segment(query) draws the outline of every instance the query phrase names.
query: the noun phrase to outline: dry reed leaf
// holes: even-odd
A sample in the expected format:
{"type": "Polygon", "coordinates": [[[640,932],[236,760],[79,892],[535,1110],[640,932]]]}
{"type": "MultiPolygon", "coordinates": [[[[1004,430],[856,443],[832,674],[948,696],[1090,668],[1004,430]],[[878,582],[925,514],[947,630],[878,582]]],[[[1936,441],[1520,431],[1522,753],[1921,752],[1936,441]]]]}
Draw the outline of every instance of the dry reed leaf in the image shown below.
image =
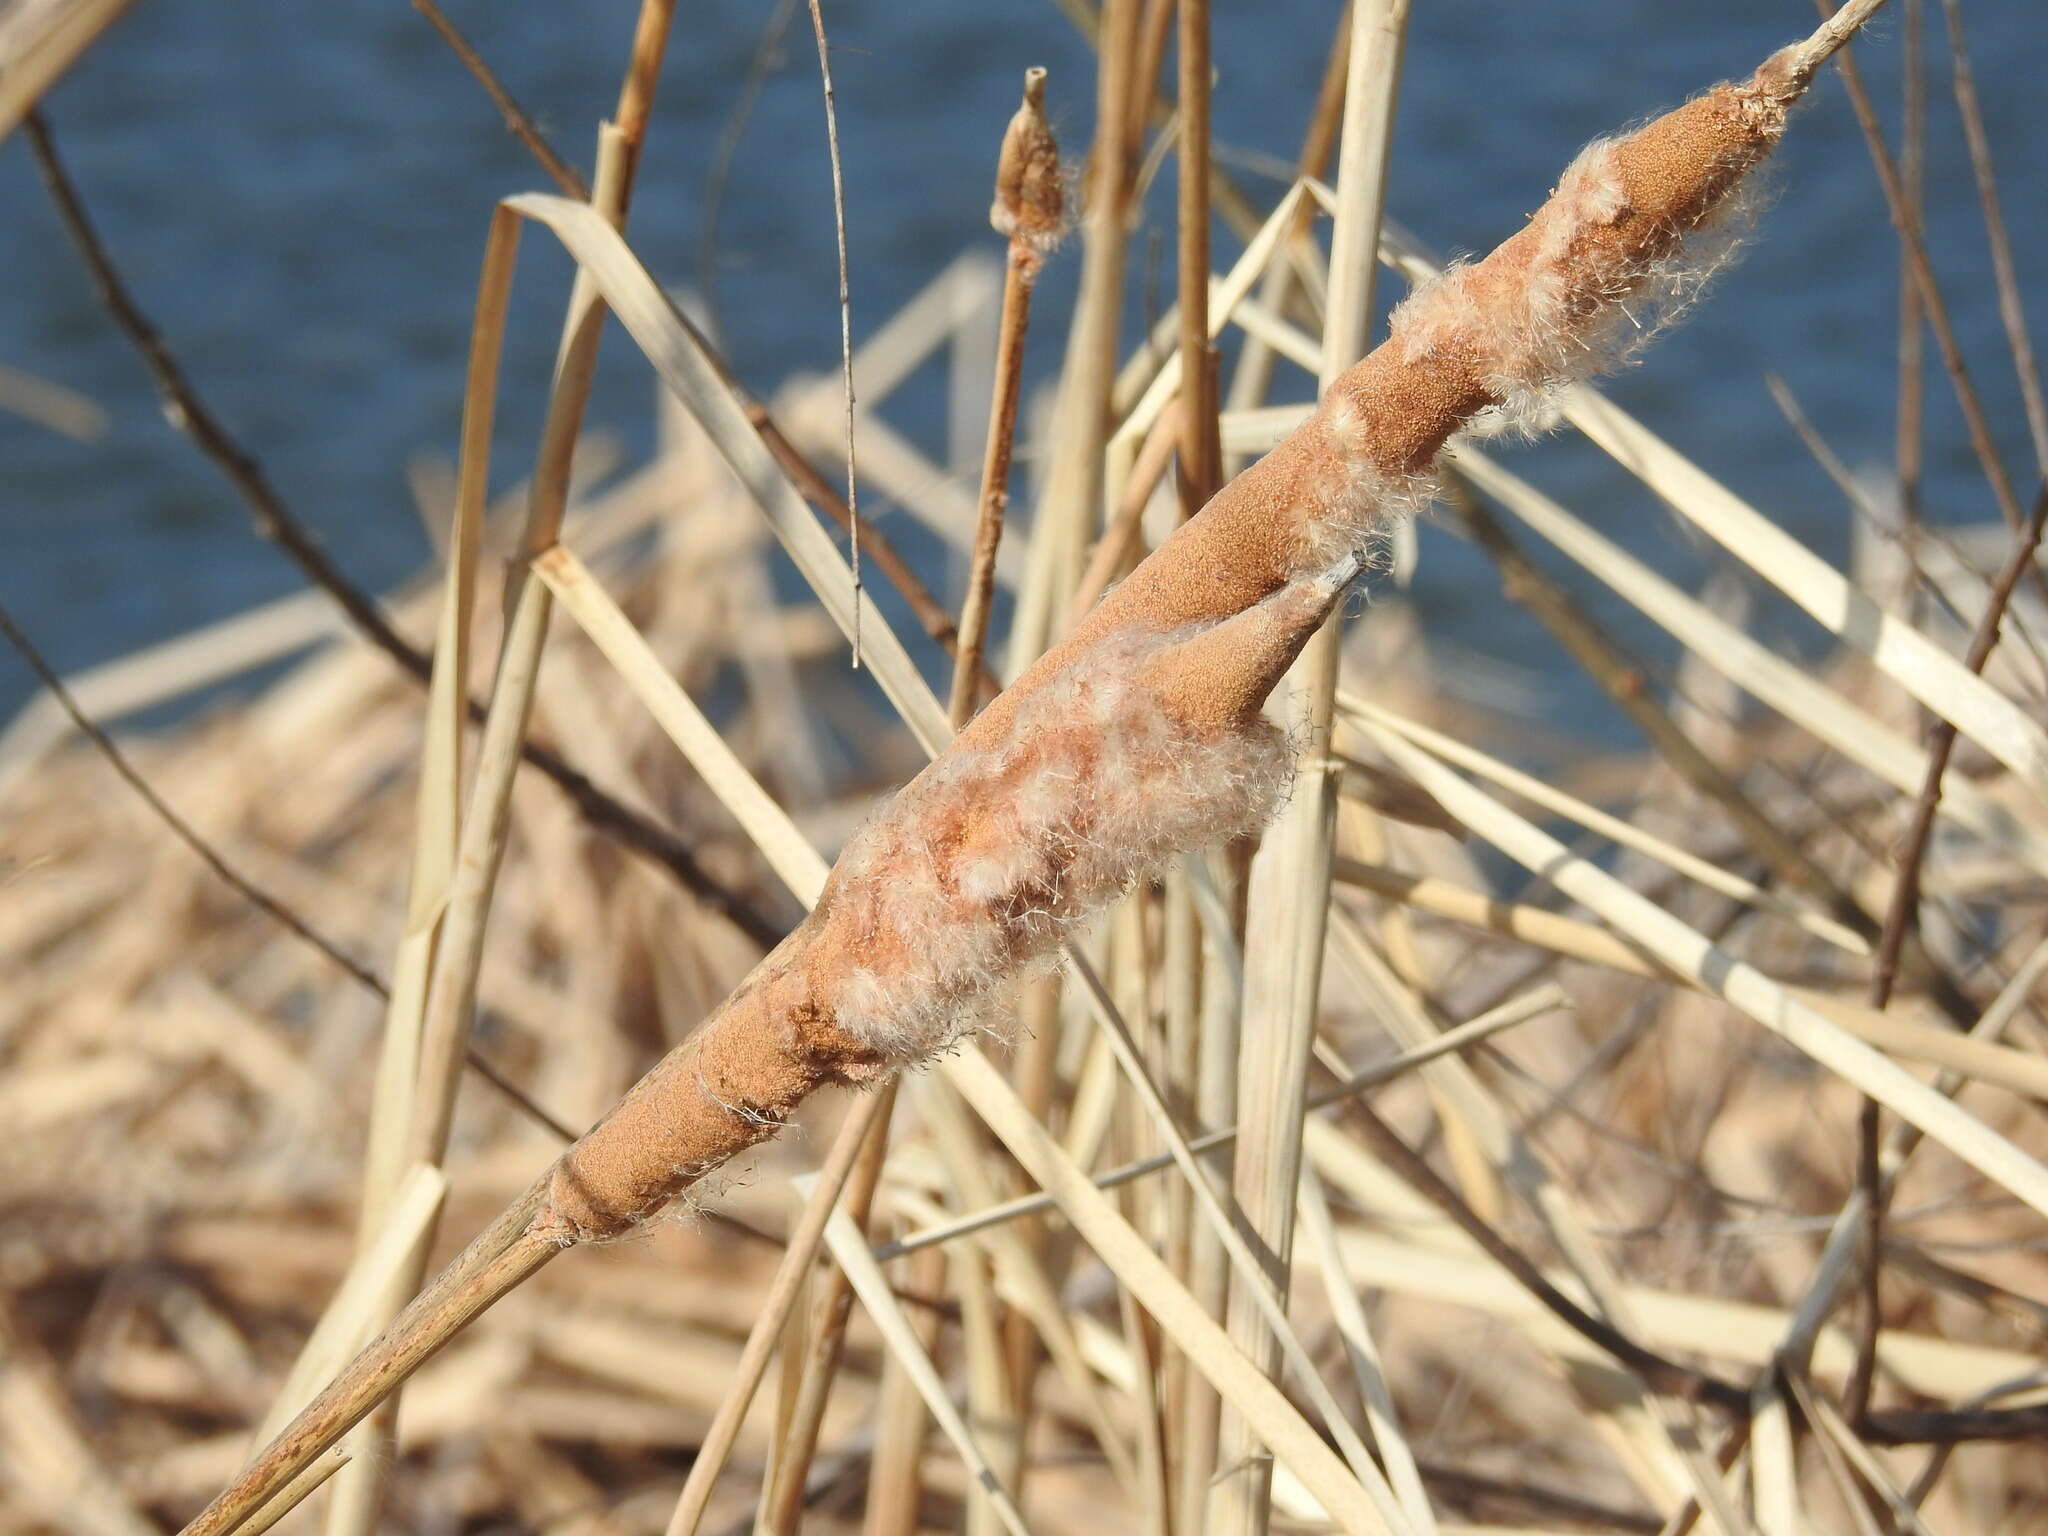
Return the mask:
{"type": "Polygon", "coordinates": [[[1305,1162],[1300,1175],[1300,1222],[1309,1239],[1314,1262],[1322,1273],[1331,1309],[1346,1346],[1372,1441],[1386,1469],[1388,1481],[1418,1536],[1431,1536],[1438,1528],[1422,1478],[1393,1403],[1378,1350],[1360,1296],[1345,1276],[1326,1194],[1311,1165],[1305,1162]]]}
{"type": "Polygon", "coordinates": [[[299,1474],[239,1528],[243,1536],[262,1536],[295,1510],[349,1464],[351,1458],[338,1448],[327,1453],[299,1474]]]}
{"type": "MultiPolygon", "coordinates": [[[[1017,1536],[1028,1536],[1021,1516],[968,1425],[954,1405],[949,1391],[908,1321],[902,1307],[850,1219],[843,1211],[832,1214],[825,1227],[825,1241],[883,1335],[895,1359],[919,1390],[928,1410],[955,1445],[1003,1527],[1017,1536]]],[[[803,1181],[798,1181],[798,1190],[808,1193],[803,1181]]]]}
{"type": "MultiPolygon", "coordinates": [[[[1406,1241],[1355,1229],[1339,1229],[1338,1246],[1352,1283],[1478,1309],[1515,1320],[1539,1316],[1542,1306],[1429,1208],[1413,1204],[1389,1210],[1384,1177],[1368,1189],[1348,1179],[1346,1188],[1370,1210],[1386,1212],[1387,1224],[1414,1235],[1406,1241]]],[[[1758,1368],[1767,1367],[1799,1321],[1791,1311],[1754,1303],[1633,1286],[1625,1288],[1643,1340],[1660,1349],[1689,1351],[1758,1368]]],[[[1913,1391],[1950,1400],[1970,1400],[2036,1373],[2039,1363],[2020,1351],[1965,1343],[1899,1329],[1885,1329],[1878,1342],[1885,1369],[1913,1391]]],[[[1836,1326],[1820,1335],[1813,1368],[1830,1377],[1846,1374],[1855,1346],[1847,1328],[1836,1326]]],[[[1550,1278],[1571,1292],[1571,1278],[1558,1270],[1550,1278]]],[[[1334,1182],[1339,1169],[1325,1165],[1334,1182]]]]}
{"type": "Polygon", "coordinates": [[[1891,614],[1805,546],[1603,397],[1579,388],[1562,401],[1567,419],[1684,517],[1794,601],[1847,646],[1864,653],[1885,674],[1928,709],[1952,723],[2008,767],[2043,801],[2048,801],[2048,733],[2019,706],[1912,625],[1891,614]]]}
{"type": "MultiPolygon", "coordinates": [[[[1774,653],[1629,556],[1533,488],[1472,448],[1458,448],[1450,455],[1456,466],[1534,530],[1759,700],[1902,793],[1918,794],[1928,760],[1924,750],[1886,727],[1795,663],[1774,653]]],[[[2037,874],[2048,874],[2048,830],[1998,804],[1961,773],[1951,770],[1944,780],[1939,814],[2018,856],[2037,874]]]]}
{"type": "Polygon", "coordinates": [[[815,903],[829,873],[829,865],[744,766],[723,737],[663,667],[650,646],[571,551],[558,545],[533,563],[535,571],[588,634],[722,804],[726,806],[784,884],[807,905],[815,903]]]}
{"type": "MultiPolygon", "coordinates": [[[[1299,182],[1286,191],[1260,225],[1226,276],[1214,282],[1209,298],[1209,337],[1214,342],[1248,299],[1253,287],[1268,269],[1280,247],[1280,241],[1298,217],[1307,192],[1299,182]]],[[[1165,348],[1139,347],[1118,382],[1117,393],[1137,396],[1124,414],[1110,443],[1122,442],[1128,450],[1145,437],[1181,388],[1182,354],[1165,348]],[[1143,369],[1157,368],[1147,380],[1143,369]]]]}
{"type": "Polygon", "coordinates": [[[1761,1536],[1803,1536],[1804,1522],[1800,1507],[1798,1468],[1785,1386],[1773,1375],[1758,1381],[1750,1426],[1750,1468],[1755,1519],[1761,1536]]]}
{"type": "Polygon", "coordinates": [[[1667,965],[1686,974],[1922,1130],[1966,1162],[2044,1214],[2048,1214],[2048,1171],[2010,1142],[1788,994],[1778,983],[1712,944],[1709,940],[1474,788],[1388,730],[1366,726],[1381,747],[1479,835],[1590,908],[1667,965]]]}
{"type": "MultiPolygon", "coordinates": [[[[674,309],[615,229],[585,205],[536,194],[509,199],[503,206],[543,224],[558,236],[666,383],[704,427],[712,443],[752,497],[831,617],[850,638],[854,628],[852,572],[761,442],[731,392],[674,309]]],[[[952,736],[942,708],[916,671],[902,645],[877,615],[866,615],[861,622],[863,660],[926,750],[936,753],[952,736]]]]}
{"type": "Polygon", "coordinates": [[[1400,1531],[1406,1517],[1389,1518],[1265,1376],[1245,1358],[1030,1113],[986,1059],[971,1048],[944,1060],[940,1068],[1039,1184],[1057,1200],[1064,1214],[1123,1284],[1249,1422],[1278,1459],[1290,1465],[1326,1511],[1347,1532],[1400,1531]]]}
{"type": "Polygon", "coordinates": [[[1852,930],[1805,905],[1770,892],[1620,818],[1611,815],[1484,752],[1357,696],[1339,693],[1339,705],[1345,712],[1392,730],[1438,758],[1487,779],[1523,799],[1566,818],[1740,902],[1793,923],[1847,953],[1867,958],[1871,945],[1852,930]]]}

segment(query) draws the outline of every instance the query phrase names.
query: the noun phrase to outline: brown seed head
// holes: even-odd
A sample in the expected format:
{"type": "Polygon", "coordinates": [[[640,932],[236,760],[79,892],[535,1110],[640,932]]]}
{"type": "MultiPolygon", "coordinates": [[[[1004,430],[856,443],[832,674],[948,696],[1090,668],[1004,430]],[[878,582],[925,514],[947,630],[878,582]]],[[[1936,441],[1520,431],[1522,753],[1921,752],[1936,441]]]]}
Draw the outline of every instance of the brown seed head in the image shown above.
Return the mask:
{"type": "Polygon", "coordinates": [[[990,215],[995,230],[1040,258],[1056,247],[1064,230],[1064,192],[1057,144],[1043,114],[1046,70],[1035,66],[1025,72],[1023,101],[1007,127],[999,156],[995,196],[990,215]]]}

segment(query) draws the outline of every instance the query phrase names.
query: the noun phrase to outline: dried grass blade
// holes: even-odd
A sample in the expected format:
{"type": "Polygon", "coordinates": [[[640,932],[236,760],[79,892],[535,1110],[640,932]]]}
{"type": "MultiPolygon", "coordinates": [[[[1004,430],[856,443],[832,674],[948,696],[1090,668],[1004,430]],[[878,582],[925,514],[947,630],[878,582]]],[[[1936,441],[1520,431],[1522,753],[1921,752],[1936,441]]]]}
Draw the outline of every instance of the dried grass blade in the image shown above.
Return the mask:
{"type": "MultiPolygon", "coordinates": [[[[1475,450],[1462,446],[1451,455],[1460,469],[1532,529],[1618,593],[1746,691],[1868,771],[1907,794],[1918,794],[1928,761],[1925,751],[1886,727],[1802,669],[1723,620],[1532,487],[1475,450]]],[[[2048,831],[1997,804],[1963,775],[1953,772],[1945,779],[1939,814],[2023,859],[2036,873],[2048,874],[2048,831]]]]}
{"type": "Polygon", "coordinates": [[[1796,1451],[1791,1429],[1786,1389],[1773,1371],[1759,1380],[1753,1394],[1753,1408],[1750,1430],[1750,1462],[1755,1518],[1761,1536],[1802,1536],[1804,1525],[1800,1509],[1796,1451]]]}
{"type": "MultiPolygon", "coordinates": [[[[960,1412],[858,1230],[844,1212],[835,1212],[825,1226],[825,1242],[876,1324],[893,1357],[918,1388],[929,1412],[958,1450],[1000,1523],[1015,1536],[1028,1536],[1020,1514],[960,1412]]],[[[808,1179],[797,1181],[799,1189],[808,1195],[808,1179]]]]}
{"type": "Polygon", "coordinates": [[[263,1536],[351,1463],[351,1456],[337,1446],[295,1477],[238,1529],[238,1536],[263,1536]]]}
{"type": "MultiPolygon", "coordinates": [[[[1270,1256],[1264,1275],[1234,1278],[1228,1310],[1231,1337],[1255,1359],[1273,1363],[1278,1342],[1263,1317],[1263,1289],[1285,1295],[1299,1170],[1308,1063],[1318,1005],[1335,839],[1336,777],[1328,756],[1342,619],[1333,617],[1307,646],[1288,674],[1290,722],[1305,729],[1308,746],[1291,799],[1262,845],[1250,872],[1243,1019],[1271,1042],[1271,1048],[1244,1054],[1239,1081],[1241,1134],[1231,1180],[1241,1220],[1270,1256]]],[[[1386,166],[1408,16],[1408,0],[1353,0],[1333,250],[1364,255],[1376,249],[1385,196],[1386,166]]],[[[1226,1413],[1218,1439],[1221,1465],[1232,1470],[1215,1485],[1210,1514],[1223,1536],[1252,1536],[1266,1530],[1270,1487],[1266,1463],[1249,1457],[1253,1447],[1246,1422],[1226,1413]]],[[[1366,353],[1376,272],[1370,259],[1333,263],[1318,383],[1327,390],[1366,353]]]]}
{"type": "MultiPolygon", "coordinates": [[[[704,427],[715,448],[758,506],[833,620],[850,639],[856,622],[851,570],[747,420],[744,409],[708,355],[619,233],[587,206],[541,193],[507,199],[506,207],[551,229],[591,278],[613,312],[678,399],[704,427]]],[[[861,621],[863,661],[926,750],[936,753],[952,736],[943,709],[879,614],[866,614],[861,621]]]]}
{"type": "Polygon", "coordinates": [[[1434,1536],[1436,1521],[1412,1451],[1399,1422],[1361,1298],[1344,1273],[1326,1193],[1311,1164],[1303,1164],[1299,1195],[1299,1221],[1308,1236],[1336,1325],[1343,1338],[1374,1445],[1386,1467],[1388,1481],[1414,1529],[1423,1536],[1434,1536]]]}
{"type": "Polygon", "coordinates": [[[1365,1445],[1325,1383],[1288,1318],[1282,1294],[1266,1285],[1260,1262],[1198,1162],[1145,1065],[1126,1024],[1105,987],[1081,954],[1070,952],[1070,970],[1092,1008],[1120,1067],[1179,1169],[1207,1223],[1231,1261],[1235,1278],[1274,1344],[1321,1417],[1348,1464],[1390,1528],[1398,1532],[1407,1529],[1400,1503],[1365,1445]]]}
{"type": "Polygon", "coordinates": [[[1979,1121],[1788,994],[1785,989],[1609,875],[1571,853],[1554,840],[1388,730],[1365,727],[1388,754],[1481,837],[1571,895],[1672,968],[1681,971],[1926,1133],[1967,1163],[2043,1214],[2048,1214],[2048,1169],[1979,1121]]]}
{"type": "Polygon", "coordinates": [[[1393,730],[1444,761],[1485,778],[1528,801],[1564,817],[1732,899],[1789,921],[1849,954],[1868,956],[1872,950],[1867,940],[1833,919],[1764,889],[1692,853],[1516,769],[1501,760],[1356,695],[1340,694],[1339,705],[1345,712],[1393,730]]]}
{"type": "MultiPolygon", "coordinates": [[[[1119,1485],[1131,1493],[1138,1488],[1138,1474],[1125,1438],[1086,1367],[1069,1318],[1046,1266],[1045,1256],[1008,1227],[996,1224],[982,1228],[982,1243],[1007,1293],[1037,1328],[1054,1363],[1073,1390],[1119,1485]]],[[[921,1105],[949,1173],[958,1181],[963,1203],[986,1209],[998,1204],[968,1117],[956,1091],[943,1082],[932,1081],[921,1105]]]]}
{"type": "Polygon", "coordinates": [[[2044,801],[2048,801],[2048,733],[2019,706],[1913,626],[1888,613],[1829,564],[1604,397],[1582,387],[1566,394],[1564,416],[1680,514],[1795,602],[1846,645],[1869,656],[1879,669],[1928,709],[1948,720],[2006,765],[2044,801]]]}
{"type": "Polygon", "coordinates": [[[752,841],[781,880],[808,905],[821,891],[830,867],[746,768],[717,730],[662,665],[655,653],[582,562],[565,546],[556,546],[534,562],[534,571],[582,627],[752,841]]]}
{"type": "MultiPolygon", "coordinates": [[[[1343,1082],[1310,1098],[1310,1108],[1322,1108],[1390,1081],[1444,1055],[1463,1050],[1503,1030],[1570,1004],[1560,988],[1547,984],[1444,1033],[1428,1046],[1405,1052],[1346,1078],[1343,1082]]],[[[880,1262],[973,1234],[996,1224],[1055,1209],[1057,1202],[1044,1192],[1012,1199],[909,1233],[875,1251],[880,1262]]],[[[1168,1152],[1134,1161],[1092,1177],[1097,1187],[1106,1190],[1133,1179],[1176,1166],[1174,1154],[1168,1152]]],[[[1190,1151],[1202,1154],[1231,1144],[1239,1133],[1235,1125],[1205,1133],[1188,1141],[1190,1151]]]]}
{"type": "Polygon", "coordinates": [[[1234,1405],[1278,1458],[1289,1464],[1329,1514],[1347,1532],[1377,1533],[1392,1531],[1358,1481],[1266,1376],[1247,1359],[1172,1275],[1163,1262],[1028,1111],[986,1057],[972,1048],[941,1063],[941,1068],[976,1111],[1060,1207],[1095,1252],[1219,1391],[1234,1405]]]}
{"type": "Polygon", "coordinates": [[[387,1290],[439,1210],[447,1189],[447,1180],[438,1167],[416,1162],[390,1196],[383,1220],[373,1239],[362,1247],[304,1345],[272,1407],[255,1434],[253,1445],[264,1446],[299,1412],[382,1323],[376,1313],[387,1290]]]}
{"type": "MultiPolygon", "coordinates": [[[[1297,182],[1281,197],[1225,276],[1215,281],[1209,296],[1208,338],[1213,344],[1247,301],[1252,289],[1271,264],[1281,239],[1298,215],[1308,193],[1304,183],[1297,182]]],[[[1161,351],[1148,344],[1138,347],[1118,384],[1118,395],[1137,394],[1137,399],[1121,420],[1114,439],[1133,443],[1145,437],[1180,389],[1182,361],[1178,351],[1161,351]],[[1157,362],[1158,368],[1140,392],[1141,370],[1157,362]]]]}

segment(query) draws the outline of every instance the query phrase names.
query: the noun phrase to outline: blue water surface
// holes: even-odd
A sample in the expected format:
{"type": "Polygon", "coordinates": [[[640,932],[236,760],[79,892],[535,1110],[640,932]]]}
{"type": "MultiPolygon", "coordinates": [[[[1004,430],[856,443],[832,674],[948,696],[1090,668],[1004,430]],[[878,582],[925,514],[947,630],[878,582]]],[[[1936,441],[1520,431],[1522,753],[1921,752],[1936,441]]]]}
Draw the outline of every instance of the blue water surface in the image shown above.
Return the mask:
{"type": "MultiPolygon", "coordinates": [[[[403,476],[416,455],[453,455],[476,267],[493,202],[545,180],[438,38],[404,0],[335,7],[291,0],[141,0],[47,99],[50,122],[116,260],[214,408],[358,581],[382,588],[420,568],[428,547],[403,476]]],[[[100,309],[16,137],[0,147],[0,361],[90,394],[112,413],[109,433],[85,446],[0,414],[0,508],[12,557],[0,571],[0,597],[63,668],[82,667],[293,590],[296,579],[217,475],[163,420],[142,367],[100,309]]],[[[1697,316],[1612,387],[1627,406],[1831,560],[1846,557],[1850,515],[1766,393],[1765,374],[1780,374],[1845,461],[1882,471],[1893,455],[1898,258],[1869,161],[1838,82],[1828,80],[1788,136],[1760,242],[1697,316]]],[[[1440,250],[1485,250],[1539,201],[1577,145],[1752,65],[1815,21],[1796,0],[1564,0],[1535,6],[1416,0],[1394,149],[1390,212],[1440,250]]],[[[842,123],[856,333],[876,326],[968,245],[996,248],[986,224],[992,154],[1025,65],[1047,65],[1055,124],[1076,153],[1092,127],[1091,54],[1050,0],[837,0],[827,6],[842,123]]],[[[755,389],[837,366],[836,261],[816,60],[800,9],[754,107],[721,211],[715,273],[718,324],[731,361],[755,389]]],[[[684,2],[679,10],[633,215],[633,243],[662,282],[699,287],[707,176],[773,6],[684,2]]],[[[1335,0],[1215,0],[1215,130],[1246,190],[1269,201],[1298,142],[1340,8],[1335,0]]],[[[597,120],[611,109],[637,6],[624,0],[565,7],[454,0],[447,7],[571,160],[586,165],[597,120]]],[[[2023,486],[2033,477],[1954,108],[1938,7],[1929,24],[1933,126],[1926,190],[1935,260],[2003,448],[2023,486]]],[[[2035,151],[2048,46],[2036,0],[1971,0],[1963,6],[2028,302],[2047,313],[2048,165],[2035,151]]],[[[1534,671],[1540,709],[1574,729],[1611,730],[1605,708],[1531,622],[1506,608],[1484,563],[1435,528],[1425,532],[1418,594],[1434,636],[1534,671]]],[[[1518,454],[1515,466],[1689,587],[1718,566],[1641,488],[1585,446],[1562,441],[1518,454]]],[[[497,479],[523,475],[536,434],[569,267],[540,235],[526,241],[507,363],[497,479]]],[[[1928,516],[1960,523],[1996,517],[1930,349],[1928,516]]],[[[590,418],[641,455],[651,443],[651,375],[626,342],[609,340],[590,418]]],[[[1133,248],[1131,333],[1172,275],[1170,162],[1133,248]]],[[[1029,370],[1049,376],[1079,268],[1071,255],[1054,262],[1042,287],[1029,370]]],[[[1891,17],[1859,51],[1889,121],[1896,121],[1903,23],[1891,17]]],[[[891,403],[892,419],[936,453],[944,441],[942,390],[923,379],[891,403]]],[[[1595,609],[1659,657],[1669,648],[1597,593],[1595,609]]],[[[27,673],[0,658],[0,710],[27,695],[27,673]]],[[[1816,635],[1766,612],[1795,647],[1816,635]]]]}

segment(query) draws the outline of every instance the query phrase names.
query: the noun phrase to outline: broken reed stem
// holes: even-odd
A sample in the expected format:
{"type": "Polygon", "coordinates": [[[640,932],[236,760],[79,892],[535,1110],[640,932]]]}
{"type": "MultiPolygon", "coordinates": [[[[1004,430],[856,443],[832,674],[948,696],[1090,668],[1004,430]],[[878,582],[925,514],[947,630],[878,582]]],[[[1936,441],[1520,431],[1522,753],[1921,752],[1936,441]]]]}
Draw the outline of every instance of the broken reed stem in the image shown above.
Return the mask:
{"type": "Polygon", "coordinates": [[[961,638],[950,694],[949,713],[957,730],[971,714],[979,696],[981,661],[994,590],[996,557],[1008,508],[1010,467],[1020,400],[1023,351],[1033,290],[1046,256],[1063,233],[1064,201],[1057,145],[1043,114],[1046,70],[1035,66],[1025,72],[1022,103],[1007,126],[1000,150],[991,223],[1008,241],[992,401],[970,570],[959,626],[961,638]]]}
{"type": "MultiPolygon", "coordinates": [[[[827,1404],[841,1364],[854,1294],[845,1270],[835,1265],[828,1269],[802,1360],[802,1375],[788,1431],[776,1451],[775,1478],[764,1491],[760,1523],[779,1536],[793,1536],[801,1523],[811,1462],[814,1458],[827,1404]]],[[[865,1233],[889,1147],[889,1129],[901,1079],[896,1077],[872,1094],[875,1110],[859,1134],[859,1148],[842,1200],[846,1216],[857,1229],[865,1233]]]]}
{"type": "Polygon", "coordinates": [[[1015,674],[1040,655],[1068,615],[1088,544],[1100,520],[1111,398],[1118,365],[1118,343],[1136,138],[1130,123],[1140,17],[1140,0],[1106,0],[1099,30],[1096,132],[1088,163],[1085,202],[1080,223],[1082,246],[1080,286],[1061,374],[1051,460],[1032,534],[1031,575],[1010,630],[1010,670],[1015,674]]]}
{"type": "Polygon", "coordinates": [[[1291,765],[1284,741],[1259,718],[1263,700],[1338,603],[1359,569],[1359,547],[1429,495],[1431,463],[1451,433],[1539,417],[1549,393],[1614,357],[1652,301],[1670,294],[1685,240],[1712,224],[1748,171],[1769,154],[1811,73],[1811,45],[1778,54],[1747,81],[1719,86],[1625,138],[1592,146],[1565,174],[1555,195],[1494,253],[1410,297],[1380,348],[1335,380],[1310,420],[1171,537],[986,709],[849,844],[810,914],[713,1016],[642,1079],[463,1260],[459,1260],[192,1525],[188,1536],[216,1536],[301,1467],[488,1302],[562,1248],[621,1235],[674,1200],[707,1171],[772,1136],[818,1087],[871,1082],[932,1055],[1005,1006],[1021,979],[1044,968],[1074,928],[1183,850],[1241,837],[1269,816],[1291,765]]]}
{"type": "MultiPolygon", "coordinates": [[[[972,715],[985,675],[982,659],[994,582],[994,565],[1007,503],[1007,485],[1021,381],[1022,350],[1031,292],[1045,255],[1060,235],[1062,212],[1057,149],[1043,115],[1045,71],[1037,67],[1026,72],[1023,102],[1010,123],[1000,150],[992,222],[1010,241],[991,417],[971,570],[959,626],[948,712],[956,733],[972,715]]],[[[774,1477],[764,1492],[760,1525],[770,1531],[794,1530],[826,1402],[838,1369],[854,1294],[844,1270],[834,1267],[825,1282],[791,1425],[778,1454],[774,1477]]],[[[858,1157],[847,1216],[864,1229],[884,1158],[897,1084],[892,1078],[874,1097],[875,1112],[843,1126],[833,1156],[845,1145],[858,1157]]]]}
{"type": "MultiPolygon", "coordinates": [[[[483,944],[510,829],[512,787],[532,708],[553,598],[544,583],[532,579],[524,563],[555,543],[567,507],[571,469],[594,374],[606,309],[587,273],[579,269],[573,284],[533,475],[521,553],[506,584],[509,614],[477,758],[476,777],[445,885],[446,901],[418,1023],[416,1068],[410,1094],[411,1121],[398,1167],[417,1161],[439,1166],[445,1158],[458,1086],[456,1066],[469,1042],[482,964],[483,944]]],[[[623,227],[632,173],[674,0],[645,0],[621,96],[621,116],[633,129],[607,123],[600,128],[592,204],[613,225],[623,227]]],[[[356,1458],[337,1481],[327,1536],[367,1536],[379,1522],[388,1473],[394,1459],[396,1395],[368,1421],[355,1443],[356,1458]]],[[[370,1324],[383,1326],[424,1279],[439,1220],[431,1215],[370,1324]]],[[[481,469],[487,434],[465,441],[473,502],[482,499],[481,469]]]]}
{"type": "MultiPolygon", "coordinates": [[[[1062,234],[1064,210],[1057,147],[1043,113],[1046,70],[1034,66],[1025,73],[1022,103],[1008,126],[1000,149],[991,222],[1009,241],[992,406],[969,580],[957,632],[959,638],[949,697],[949,721],[956,734],[972,716],[987,674],[982,658],[991,611],[996,558],[1008,503],[1008,480],[1021,388],[1022,357],[1032,291],[1044,260],[1062,234]]],[[[801,1512],[804,1481],[831,1386],[837,1372],[853,1297],[845,1271],[834,1267],[825,1284],[791,1437],[765,1496],[762,1523],[770,1531],[793,1531],[801,1512]]],[[[864,1227],[886,1153],[888,1127],[898,1085],[893,1079],[877,1094],[882,1110],[867,1129],[848,1214],[857,1227],[864,1227]]]]}
{"type": "Polygon", "coordinates": [[[1217,350],[1210,339],[1208,291],[1211,280],[1210,201],[1211,147],[1211,76],[1209,0],[1178,0],[1178,227],[1179,347],[1182,364],[1180,411],[1180,495],[1183,518],[1193,517],[1215,492],[1221,481],[1221,451],[1217,391],[1217,350]]]}

